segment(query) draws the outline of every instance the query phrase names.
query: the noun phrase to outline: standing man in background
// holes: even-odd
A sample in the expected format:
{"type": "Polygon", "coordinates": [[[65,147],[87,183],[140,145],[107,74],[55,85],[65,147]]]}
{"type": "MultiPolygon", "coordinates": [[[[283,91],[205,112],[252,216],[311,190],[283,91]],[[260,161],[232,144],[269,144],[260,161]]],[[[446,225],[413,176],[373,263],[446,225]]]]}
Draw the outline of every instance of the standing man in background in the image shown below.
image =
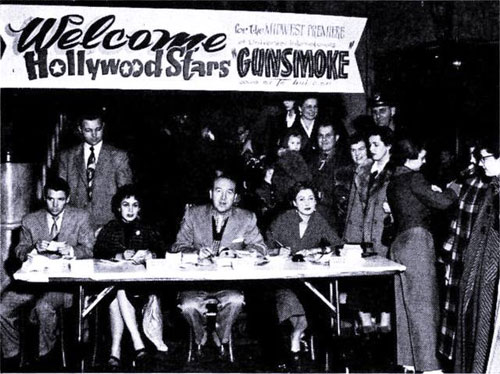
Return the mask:
{"type": "Polygon", "coordinates": [[[58,160],[58,175],[68,182],[73,193],[71,202],[73,206],[87,210],[91,216],[91,220],[94,230],[97,230],[109,221],[114,218],[111,207],[111,200],[119,187],[132,183],[132,173],[129,166],[129,162],[126,152],[107,144],[103,144],[103,136],[105,125],[101,113],[86,113],[79,118],[78,125],[78,131],[84,143],[62,152],[58,160]]]}
{"type": "Polygon", "coordinates": [[[394,118],[395,118],[397,110],[393,102],[389,99],[387,95],[386,95],[379,92],[375,93],[370,101],[370,104],[372,117],[376,125],[380,127],[389,127],[394,133],[396,130],[396,126],[394,118]]]}

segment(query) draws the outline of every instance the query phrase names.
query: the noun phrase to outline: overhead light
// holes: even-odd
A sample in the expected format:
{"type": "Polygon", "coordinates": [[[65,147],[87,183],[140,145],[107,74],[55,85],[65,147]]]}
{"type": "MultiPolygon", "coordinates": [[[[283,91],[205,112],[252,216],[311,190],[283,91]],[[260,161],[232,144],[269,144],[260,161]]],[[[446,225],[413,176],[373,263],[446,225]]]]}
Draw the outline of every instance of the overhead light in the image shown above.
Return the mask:
{"type": "Polygon", "coordinates": [[[460,68],[462,64],[462,61],[460,60],[454,60],[452,63],[453,66],[457,68],[460,68]]]}

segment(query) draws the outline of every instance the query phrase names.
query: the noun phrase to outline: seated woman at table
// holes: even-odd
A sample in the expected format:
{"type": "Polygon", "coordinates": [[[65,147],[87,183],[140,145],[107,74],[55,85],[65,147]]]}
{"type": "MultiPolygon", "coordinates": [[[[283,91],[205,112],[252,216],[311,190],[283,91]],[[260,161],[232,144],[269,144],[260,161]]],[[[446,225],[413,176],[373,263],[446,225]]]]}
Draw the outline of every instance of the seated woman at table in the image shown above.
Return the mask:
{"type": "MultiPolygon", "coordinates": [[[[131,185],[127,185],[120,188],[112,199],[113,210],[117,218],[107,223],[99,233],[94,249],[94,258],[121,260],[128,260],[136,264],[144,264],[147,259],[164,255],[166,248],[158,233],[149,226],[141,222],[139,215],[141,208],[141,198],[135,187],[131,185]]],[[[111,346],[111,352],[108,364],[110,370],[120,370],[121,342],[125,325],[131,336],[135,351],[136,364],[146,358],[145,346],[141,336],[136,318],[136,306],[142,309],[142,305],[134,305],[137,298],[134,292],[130,292],[120,287],[109,307],[111,334],[112,341],[111,346]]],[[[164,343],[162,335],[163,331],[160,305],[157,297],[153,294],[141,295],[140,299],[147,302],[143,318],[143,327],[145,335],[149,338],[160,352],[165,352],[169,349],[164,343]]]]}
{"type": "MultiPolygon", "coordinates": [[[[299,252],[303,253],[310,249],[316,249],[320,247],[330,247],[330,249],[341,243],[340,239],[324,218],[316,210],[316,195],[312,186],[306,183],[297,183],[291,190],[290,195],[294,209],[286,211],[277,217],[271,224],[266,236],[268,248],[278,248],[280,255],[289,252],[293,256],[299,252]]],[[[300,340],[308,325],[303,306],[293,291],[289,289],[277,289],[276,294],[276,306],[280,325],[289,320],[293,329],[290,337],[292,362],[300,360],[300,340]]]]}

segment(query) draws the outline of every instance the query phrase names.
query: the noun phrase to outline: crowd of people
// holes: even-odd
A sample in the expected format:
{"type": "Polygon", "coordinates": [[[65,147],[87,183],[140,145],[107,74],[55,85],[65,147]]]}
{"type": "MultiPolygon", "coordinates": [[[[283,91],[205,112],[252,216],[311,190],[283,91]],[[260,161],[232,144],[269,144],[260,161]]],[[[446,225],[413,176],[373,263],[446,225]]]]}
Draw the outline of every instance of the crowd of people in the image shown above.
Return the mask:
{"type": "MultiPolygon", "coordinates": [[[[48,179],[44,189],[44,208],[23,218],[20,240],[14,252],[22,263],[40,254],[52,257],[128,260],[141,265],[149,258],[162,257],[168,252],[196,253],[200,262],[206,262],[217,256],[236,256],[240,250],[260,256],[275,255],[297,256],[299,252],[320,248],[328,252],[345,243],[369,244],[375,253],[405,265],[406,271],[396,277],[394,289],[396,307],[397,365],[406,372],[439,372],[445,369],[461,372],[482,372],[500,370],[498,350],[499,270],[499,202],[500,152],[497,133],[477,140],[470,148],[470,164],[461,172],[451,173],[438,185],[430,183],[422,168],[426,161],[427,143],[403,130],[395,120],[396,105],[377,93],[370,102],[372,115],[355,133],[348,136],[338,124],[321,117],[318,99],[310,94],[298,100],[289,97],[283,100],[283,112],[267,122],[265,136],[256,138],[245,124],[237,126],[235,141],[220,140],[209,126],[201,129],[199,147],[180,157],[180,164],[191,162],[180,191],[172,192],[184,215],[173,243],[169,243],[168,229],[142,218],[144,195],[140,179],[135,176],[126,152],[103,142],[105,124],[101,114],[83,115],[77,123],[82,143],[60,154],[54,176],[48,179]],[[438,210],[447,212],[449,228],[442,241],[436,240],[433,220],[438,210]]],[[[158,352],[168,355],[161,324],[161,295],[150,290],[120,286],[109,300],[111,343],[107,368],[112,371],[121,371],[121,343],[125,328],[129,331],[137,363],[148,355],[143,336],[151,341],[158,352]],[[137,310],[143,310],[142,324],[137,321],[137,310]]],[[[0,313],[3,362],[11,368],[18,364],[20,350],[18,321],[21,307],[34,304],[32,317],[40,323],[39,355],[42,360],[53,350],[57,336],[57,308],[71,306],[71,293],[13,283],[2,294],[0,313]]],[[[178,308],[192,329],[196,346],[196,355],[201,356],[208,341],[212,340],[227,359],[232,327],[245,302],[245,294],[238,288],[225,289],[209,284],[179,291],[177,300],[178,308]],[[215,331],[209,336],[205,327],[207,307],[215,302],[218,310],[215,331]]],[[[308,326],[307,304],[293,288],[270,285],[279,325],[290,325],[287,347],[290,365],[300,366],[301,341],[308,326]]],[[[377,312],[380,332],[390,330],[390,289],[370,290],[353,290],[348,299],[374,299],[358,311],[362,331],[373,331],[377,312]]]]}

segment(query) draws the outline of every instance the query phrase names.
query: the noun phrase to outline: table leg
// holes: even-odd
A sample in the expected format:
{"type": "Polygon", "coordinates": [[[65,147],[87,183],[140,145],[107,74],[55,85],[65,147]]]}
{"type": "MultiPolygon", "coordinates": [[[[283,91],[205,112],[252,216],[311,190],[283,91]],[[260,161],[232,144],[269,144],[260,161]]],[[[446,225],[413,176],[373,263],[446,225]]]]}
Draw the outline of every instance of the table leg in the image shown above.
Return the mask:
{"type": "Polygon", "coordinates": [[[85,296],[85,291],[83,285],[79,285],[78,311],[78,320],[77,345],[79,350],[80,358],[80,372],[83,373],[84,371],[84,361],[83,336],[83,319],[84,321],[83,315],[85,304],[84,306],[85,296]]]}
{"type": "Polygon", "coordinates": [[[339,286],[339,282],[336,278],[334,282],[335,294],[335,303],[337,311],[336,315],[337,335],[338,336],[342,335],[341,334],[341,327],[340,308],[340,303],[339,286]]]}

